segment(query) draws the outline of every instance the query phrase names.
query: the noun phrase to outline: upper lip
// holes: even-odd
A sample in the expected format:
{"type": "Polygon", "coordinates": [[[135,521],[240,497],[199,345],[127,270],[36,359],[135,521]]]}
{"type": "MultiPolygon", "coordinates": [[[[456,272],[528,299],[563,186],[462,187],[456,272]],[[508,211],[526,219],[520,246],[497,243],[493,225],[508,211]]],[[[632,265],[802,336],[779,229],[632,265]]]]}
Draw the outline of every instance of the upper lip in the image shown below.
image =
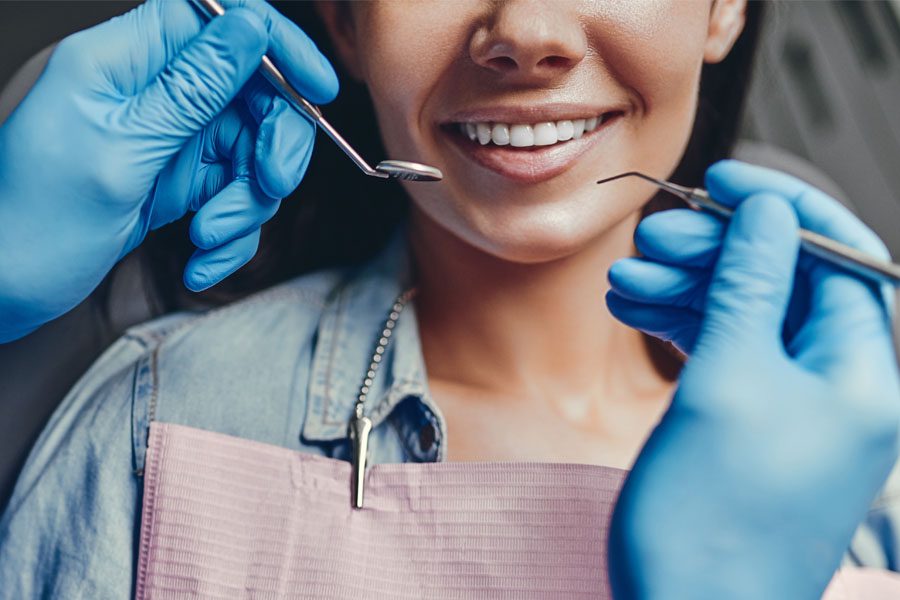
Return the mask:
{"type": "Polygon", "coordinates": [[[442,120],[442,123],[488,122],[513,123],[533,123],[590,118],[610,112],[624,112],[628,110],[628,105],[621,103],[600,105],[594,104],[550,103],[538,105],[529,105],[515,104],[480,107],[461,110],[442,120]]]}

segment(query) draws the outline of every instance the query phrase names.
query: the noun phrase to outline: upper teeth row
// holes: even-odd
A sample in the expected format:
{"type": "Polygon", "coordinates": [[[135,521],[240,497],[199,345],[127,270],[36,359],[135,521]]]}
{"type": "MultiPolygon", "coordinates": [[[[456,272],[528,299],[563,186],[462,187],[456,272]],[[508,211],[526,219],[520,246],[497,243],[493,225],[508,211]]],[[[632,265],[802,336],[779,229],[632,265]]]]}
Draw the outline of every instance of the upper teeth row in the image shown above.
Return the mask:
{"type": "Polygon", "coordinates": [[[477,140],[482,146],[492,142],[497,145],[510,145],[514,147],[544,146],[567,140],[580,138],[584,132],[593,131],[602,121],[602,117],[592,117],[587,119],[565,120],[553,122],[542,122],[534,124],[520,124],[490,123],[482,122],[474,123],[468,122],[459,124],[462,133],[473,141],[477,140]]]}

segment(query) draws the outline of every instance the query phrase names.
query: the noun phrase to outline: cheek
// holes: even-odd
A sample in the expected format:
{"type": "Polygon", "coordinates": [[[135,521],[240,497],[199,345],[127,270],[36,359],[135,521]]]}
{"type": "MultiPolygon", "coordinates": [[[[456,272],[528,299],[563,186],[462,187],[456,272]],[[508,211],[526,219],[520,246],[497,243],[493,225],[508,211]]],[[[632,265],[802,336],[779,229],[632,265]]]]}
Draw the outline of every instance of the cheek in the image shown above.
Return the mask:
{"type": "Polygon", "coordinates": [[[631,90],[638,102],[644,121],[640,129],[653,133],[648,121],[653,120],[656,125],[663,126],[666,120],[677,131],[690,124],[696,99],[709,18],[709,3],[701,0],[642,0],[605,3],[597,3],[592,20],[596,52],[617,84],[631,90]]]}
{"type": "Polygon", "coordinates": [[[359,38],[364,44],[360,51],[364,78],[373,100],[383,140],[391,158],[428,162],[427,146],[420,137],[429,127],[423,109],[442,78],[454,65],[466,43],[472,22],[477,20],[479,0],[393,0],[370,3],[359,21],[359,38]]]}
{"type": "Polygon", "coordinates": [[[589,24],[593,50],[621,83],[633,83],[638,90],[672,79],[701,64],[709,22],[709,3],[702,0],[620,0],[616,1],[592,3],[590,13],[585,22],[589,24]]]}
{"type": "MultiPolygon", "coordinates": [[[[703,0],[642,0],[595,3],[591,20],[596,51],[610,77],[620,86],[631,91],[638,112],[629,124],[628,143],[624,145],[626,169],[635,169],[664,176],[671,174],[680,162],[689,140],[696,112],[699,82],[708,27],[710,4],[703,0]]],[[[632,209],[640,207],[648,198],[647,188],[635,180],[615,189],[631,200],[628,204],[632,209]]]]}

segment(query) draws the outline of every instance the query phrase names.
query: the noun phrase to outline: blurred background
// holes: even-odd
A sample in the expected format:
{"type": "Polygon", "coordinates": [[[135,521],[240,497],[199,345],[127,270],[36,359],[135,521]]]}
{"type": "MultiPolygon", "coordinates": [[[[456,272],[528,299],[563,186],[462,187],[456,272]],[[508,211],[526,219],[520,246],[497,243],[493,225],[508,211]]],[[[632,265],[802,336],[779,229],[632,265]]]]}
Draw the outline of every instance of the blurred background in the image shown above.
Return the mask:
{"type": "Polygon", "coordinates": [[[900,19],[900,1],[831,0],[773,2],[764,28],[742,134],[743,139],[779,148],[804,159],[829,176],[843,192],[843,199],[888,244],[894,257],[900,256],[900,19]]]}
{"type": "MultiPolygon", "coordinates": [[[[783,169],[808,180],[846,203],[883,238],[896,258],[900,255],[900,0],[865,0],[797,1],[770,1],[738,150],[734,153],[741,159],[783,169]]],[[[71,313],[18,342],[0,346],[0,510],[4,507],[16,475],[30,447],[59,401],[102,350],[128,327],[154,315],[140,276],[127,268],[118,271],[107,292],[113,300],[110,319],[97,316],[106,300],[91,298],[71,313]]],[[[0,0],[0,90],[23,80],[20,68],[45,47],[73,32],[127,11],[139,2],[111,1],[24,1],[0,0]]],[[[0,99],[0,121],[17,96],[0,99]]]]}

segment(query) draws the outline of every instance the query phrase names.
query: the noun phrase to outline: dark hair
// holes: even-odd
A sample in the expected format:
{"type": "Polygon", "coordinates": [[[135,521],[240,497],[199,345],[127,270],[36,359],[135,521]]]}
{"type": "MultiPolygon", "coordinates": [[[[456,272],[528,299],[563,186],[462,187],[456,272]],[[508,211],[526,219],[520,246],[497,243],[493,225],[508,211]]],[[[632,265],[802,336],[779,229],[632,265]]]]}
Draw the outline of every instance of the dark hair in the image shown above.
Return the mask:
{"type": "MultiPolygon", "coordinates": [[[[219,305],[315,269],[356,264],[370,257],[383,246],[407,211],[407,200],[401,186],[393,181],[372,183],[332,143],[320,138],[306,176],[298,189],[284,201],[278,215],[264,227],[259,253],[248,265],[217,286],[199,295],[189,294],[182,285],[181,273],[192,249],[187,232],[190,217],[152,233],[140,252],[153,280],[160,312],[167,312],[195,304],[219,305]]],[[[764,8],[763,1],[749,0],[745,28],[729,55],[721,63],[703,65],[697,114],[688,147],[672,179],[686,185],[701,185],[704,170],[712,163],[729,155],[734,144],[750,77],[764,8]]],[[[386,156],[377,130],[374,110],[365,87],[342,72],[338,61],[334,60],[342,86],[339,98],[325,108],[326,116],[364,156],[376,160],[386,156]]],[[[337,56],[312,2],[272,2],[284,14],[299,24],[330,58],[337,56]]],[[[673,363],[670,352],[659,353],[660,343],[647,337],[659,369],[669,380],[676,377],[681,361],[673,363]]],[[[681,205],[680,201],[659,194],[643,209],[645,214],[681,205]]]]}

